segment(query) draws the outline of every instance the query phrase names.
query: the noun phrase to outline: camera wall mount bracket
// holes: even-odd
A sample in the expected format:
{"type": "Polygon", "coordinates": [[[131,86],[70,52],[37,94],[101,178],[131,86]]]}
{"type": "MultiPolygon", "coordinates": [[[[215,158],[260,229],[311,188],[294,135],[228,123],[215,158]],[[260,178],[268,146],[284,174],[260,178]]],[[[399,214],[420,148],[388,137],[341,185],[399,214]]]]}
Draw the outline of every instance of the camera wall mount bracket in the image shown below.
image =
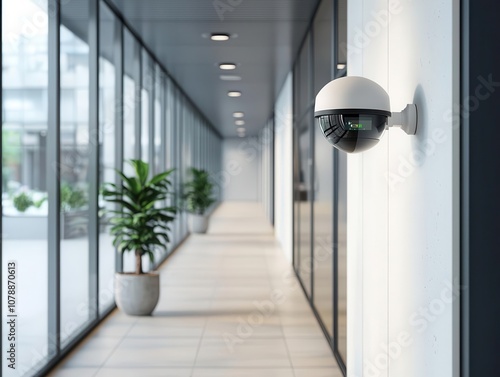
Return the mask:
{"type": "Polygon", "coordinates": [[[400,112],[392,112],[391,116],[388,120],[388,127],[397,127],[403,130],[406,134],[411,135],[415,135],[417,130],[418,118],[417,106],[414,104],[409,104],[400,112]]]}

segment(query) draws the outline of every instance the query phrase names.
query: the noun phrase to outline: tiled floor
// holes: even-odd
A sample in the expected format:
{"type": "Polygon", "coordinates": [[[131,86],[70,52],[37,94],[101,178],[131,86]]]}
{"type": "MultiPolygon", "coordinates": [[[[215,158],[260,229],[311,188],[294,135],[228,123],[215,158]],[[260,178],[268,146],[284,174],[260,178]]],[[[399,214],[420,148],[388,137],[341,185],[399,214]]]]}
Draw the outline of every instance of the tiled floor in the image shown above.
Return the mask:
{"type": "Polygon", "coordinates": [[[50,376],[55,377],[169,377],[342,377],[329,347],[288,263],[273,238],[272,229],[264,217],[259,205],[254,203],[223,203],[212,217],[208,235],[190,237],[181,247],[160,269],[162,290],[159,303],[152,317],[130,317],[116,311],[99,326],[84,343],[68,356],[50,376]]]}

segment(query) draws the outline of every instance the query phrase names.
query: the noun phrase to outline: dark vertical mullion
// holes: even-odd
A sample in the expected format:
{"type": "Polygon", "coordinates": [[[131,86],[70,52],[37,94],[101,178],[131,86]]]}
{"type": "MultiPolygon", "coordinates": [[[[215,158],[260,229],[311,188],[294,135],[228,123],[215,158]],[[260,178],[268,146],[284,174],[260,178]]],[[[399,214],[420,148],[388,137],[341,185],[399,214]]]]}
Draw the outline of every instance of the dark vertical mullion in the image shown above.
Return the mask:
{"type": "MultiPolygon", "coordinates": [[[[314,254],[314,209],[315,193],[314,189],[315,173],[315,154],[314,131],[314,106],[309,107],[307,116],[308,118],[310,153],[309,165],[310,173],[310,211],[311,215],[310,228],[310,249],[311,253],[310,268],[311,272],[310,274],[311,294],[310,301],[314,307],[314,254]]],[[[309,84],[308,89],[309,103],[314,104],[314,60],[313,56],[314,50],[314,27],[310,27],[309,38],[310,40],[308,53],[309,69],[308,73],[309,77],[309,84]]]]}
{"type": "Polygon", "coordinates": [[[98,318],[99,306],[98,298],[99,284],[98,274],[99,270],[99,223],[98,215],[99,167],[99,146],[100,142],[99,127],[99,0],[89,0],[89,25],[88,34],[89,56],[89,133],[90,137],[89,144],[89,240],[89,287],[90,319],[98,318]]]}
{"type": "Polygon", "coordinates": [[[134,114],[135,140],[135,154],[134,158],[141,159],[141,128],[142,92],[142,79],[141,46],[138,41],[134,40],[133,59],[133,72],[135,87],[134,100],[135,104],[134,109],[135,113],[134,114]]]}
{"type": "Polygon", "coordinates": [[[55,357],[60,351],[60,184],[59,180],[60,176],[60,50],[60,4],[58,0],[48,0],[49,10],[53,16],[49,17],[48,34],[48,114],[47,149],[47,165],[49,173],[47,179],[48,201],[49,205],[48,212],[48,353],[49,357],[55,357]]]}
{"type": "MultiPolygon", "coordinates": [[[[114,54],[113,52],[115,71],[115,103],[117,104],[115,107],[115,169],[119,171],[123,170],[123,162],[124,156],[123,143],[124,139],[123,134],[124,121],[123,123],[124,99],[124,70],[123,47],[123,26],[122,22],[115,18],[114,42],[113,42],[114,54]]],[[[115,272],[123,272],[123,254],[116,249],[115,260],[115,272]]],[[[115,184],[120,185],[121,181],[118,175],[116,175],[115,184]]]]}

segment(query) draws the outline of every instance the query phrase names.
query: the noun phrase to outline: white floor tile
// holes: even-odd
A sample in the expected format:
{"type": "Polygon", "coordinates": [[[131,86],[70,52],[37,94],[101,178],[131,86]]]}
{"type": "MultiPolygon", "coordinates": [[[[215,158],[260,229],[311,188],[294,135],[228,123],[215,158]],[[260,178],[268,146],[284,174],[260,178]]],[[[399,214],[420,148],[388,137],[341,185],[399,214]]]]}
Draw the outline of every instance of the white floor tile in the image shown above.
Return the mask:
{"type": "Polygon", "coordinates": [[[59,368],[48,374],[47,377],[91,377],[95,376],[98,370],[98,368],[70,368],[62,367],[64,368],[59,368]]]}
{"type": "Polygon", "coordinates": [[[129,317],[118,311],[113,312],[92,334],[90,338],[75,350],[50,376],[55,377],[276,377],[342,377],[330,348],[293,272],[274,239],[272,228],[265,219],[259,206],[254,203],[223,203],[212,216],[208,235],[192,235],[161,267],[161,292],[160,301],[152,317],[129,317]],[[272,295],[278,290],[282,295],[282,301],[273,301],[272,295]]]}
{"type": "Polygon", "coordinates": [[[95,377],[191,377],[192,368],[157,368],[141,367],[139,368],[103,368],[99,370],[95,377]]]}
{"type": "Polygon", "coordinates": [[[226,367],[239,368],[250,367],[254,368],[279,367],[291,367],[285,342],[282,338],[274,339],[257,338],[250,335],[241,336],[238,334],[227,333],[223,337],[215,338],[204,338],[201,344],[200,350],[196,362],[196,368],[207,367],[226,367]]]}
{"type": "Polygon", "coordinates": [[[192,377],[294,377],[293,369],[289,368],[284,369],[280,368],[275,368],[267,369],[255,368],[237,369],[231,368],[221,369],[217,368],[211,369],[198,369],[196,368],[193,373],[192,377]]]}
{"type": "Polygon", "coordinates": [[[147,367],[188,367],[193,365],[194,363],[199,342],[198,338],[156,338],[151,337],[147,338],[126,338],[113,353],[105,364],[104,367],[130,367],[134,368],[147,367]]]}

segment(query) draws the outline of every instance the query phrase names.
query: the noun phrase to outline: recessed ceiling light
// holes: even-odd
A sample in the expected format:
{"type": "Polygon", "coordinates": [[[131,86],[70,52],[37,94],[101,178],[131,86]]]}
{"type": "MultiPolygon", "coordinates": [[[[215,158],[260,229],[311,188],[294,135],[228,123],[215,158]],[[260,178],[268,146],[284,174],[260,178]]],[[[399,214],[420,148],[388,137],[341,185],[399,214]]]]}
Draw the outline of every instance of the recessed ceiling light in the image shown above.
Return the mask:
{"type": "Polygon", "coordinates": [[[220,75],[220,79],[224,81],[239,81],[241,80],[241,76],[233,75],[220,75]]]}
{"type": "Polygon", "coordinates": [[[238,129],[237,127],[237,132],[240,133],[244,133],[245,132],[245,128],[243,127],[239,127],[238,129]]]}
{"type": "Polygon", "coordinates": [[[341,70],[346,68],[346,64],[340,63],[338,64],[337,65],[337,69],[341,70]]]}
{"type": "Polygon", "coordinates": [[[210,39],[214,41],[226,41],[230,39],[230,35],[229,34],[221,33],[212,33],[210,39]]]}
{"type": "Polygon", "coordinates": [[[243,94],[239,91],[230,91],[226,94],[230,97],[239,97],[243,94]]]}
{"type": "MultiPolygon", "coordinates": [[[[218,36],[223,35],[228,37],[228,39],[234,39],[238,38],[238,34],[236,33],[229,33],[231,34],[223,33],[213,33],[205,32],[201,34],[201,37],[205,39],[212,39],[212,35],[217,36],[218,36]]],[[[227,41],[228,40],[224,38],[226,37],[220,37],[223,41],[227,41]]],[[[217,37],[216,36],[216,39],[217,41],[217,37]]]]}
{"type": "Polygon", "coordinates": [[[245,125],[245,121],[243,120],[236,120],[235,123],[236,126],[241,126],[245,125]]]}
{"type": "Polygon", "coordinates": [[[236,64],[234,63],[220,63],[219,66],[220,69],[223,70],[232,70],[236,69],[236,64]]]}
{"type": "Polygon", "coordinates": [[[244,117],[244,113],[240,111],[236,112],[234,112],[233,115],[233,117],[238,118],[242,118],[244,117]]]}

